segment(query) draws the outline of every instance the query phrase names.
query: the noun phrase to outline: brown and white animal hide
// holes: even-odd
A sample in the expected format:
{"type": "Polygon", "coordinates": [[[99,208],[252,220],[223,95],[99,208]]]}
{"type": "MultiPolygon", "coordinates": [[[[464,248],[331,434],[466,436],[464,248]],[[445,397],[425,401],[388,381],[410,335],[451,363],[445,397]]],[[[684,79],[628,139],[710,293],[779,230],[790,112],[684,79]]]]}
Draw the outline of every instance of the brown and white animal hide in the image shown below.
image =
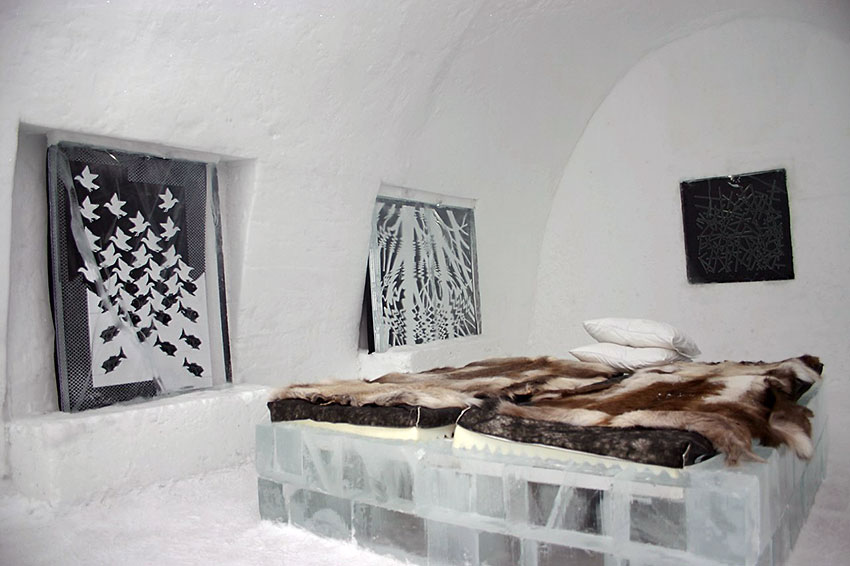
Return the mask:
{"type": "Polygon", "coordinates": [[[755,460],[761,459],[750,450],[753,437],[769,447],[787,443],[800,457],[809,458],[812,454],[810,410],[796,403],[803,392],[820,379],[822,365],[814,356],[803,356],[776,363],[724,362],[713,364],[682,362],[640,370],[605,389],[585,393],[575,392],[542,391],[532,396],[529,403],[523,405],[505,401],[499,406],[498,413],[521,418],[552,421],[581,426],[668,428],[697,432],[709,440],[718,451],[726,453],[728,464],[734,464],[744,457],[755,460]]]}
{"type": "Polygon", "coordinates": [[[499,358],[474,362],[460,368],[444,367],[418,373],[389,373],[372,381],[350,380],[291,385],[276,392],[270,400],[287,399],[301,399],[317,404],[335,404],[356,406],[373,405],[385,406],[404,405],[419,406],[433,409],[475,406],[485,399],[519,399],[541,393],[574,391],[590,384],[602,382],[619,373],[607,365],[543,357],[533,358],[499,358]]]}
{"type": "Polygon", "coordinates": [[[807,458],[812,454],[810,411],[796,402],[805,390],[820,379],[822,366],[815,356],[804,356],[775,363],[753,362],[728,362],[713,363],[680,362],[639,370],[626,377],[607,365],[549,358],[505,358],[479,361],[460,368],[440,368],[412,374],[391,373],[372,381],[355,380],[292,385],[279,390],[271,399],[301,399],[318,405],[333,404],[355,406],[417,406],[433,409],[478,406],[485,400],[501,400],[497,412],[503,415],[539,421],[553,421],[575,426],[630,428],[676,429],[699,433],[711,442],[717,451],[726,453],[728,463],[733,464],[742,458],[759,459],[751,450],[752,439],[756,438],[769,447],[787,443],[800,457],[807,458]]]}

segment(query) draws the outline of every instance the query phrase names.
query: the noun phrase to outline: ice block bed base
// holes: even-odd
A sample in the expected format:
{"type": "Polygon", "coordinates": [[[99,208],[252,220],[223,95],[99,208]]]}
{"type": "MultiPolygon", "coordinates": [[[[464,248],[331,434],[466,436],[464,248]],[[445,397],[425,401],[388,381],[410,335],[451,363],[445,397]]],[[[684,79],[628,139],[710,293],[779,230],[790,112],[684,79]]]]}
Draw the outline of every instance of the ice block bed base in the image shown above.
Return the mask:
{"type": "Polygon", "coordinates": [[[800,400],[814,411],[813,430],[815,453],[810,461],[801,460],[785,448],[754,447],[765,463],[749,462],[726,468],[721,455],[678,471],[621,462],[613,465],[588,459],[538,459],[482,450],[454,449],[450,440],[415,442],[369,438],[286,421],[257,426],[257,461],[260,516],[265,519],[288,522],[325,536],[356,541],[358,545],[418,564],[460,564],[500,566],[627,566],[734,565],[769,566],[785,564],[825,473],[827,443],[822,388],[818,386],[800,400]]]}

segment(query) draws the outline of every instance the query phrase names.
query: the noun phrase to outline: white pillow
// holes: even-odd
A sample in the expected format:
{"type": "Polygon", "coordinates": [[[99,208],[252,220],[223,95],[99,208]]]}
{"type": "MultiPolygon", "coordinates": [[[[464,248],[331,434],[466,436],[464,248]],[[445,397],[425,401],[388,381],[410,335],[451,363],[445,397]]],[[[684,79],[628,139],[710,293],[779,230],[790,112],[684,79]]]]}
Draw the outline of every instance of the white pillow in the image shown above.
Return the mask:
{"type": "Polygon", "coordinates": [[[569,352],[580,361],[604,363],[616,369],[631,371],[645,367],[660,365],[676,361],[685,361],[689,359],[676,351],[667,348],[645,347],[639,348],[610,343],[599,343],[573,349],[569,352]]]}
{"type": "Polygon", "coordinates": [[[700,350],[691,338],[676,328],[666,323],[643,319],[621,318],[601,318],[583,322],[586,331],[595,339],[600,342],[608,342],[625,346],[661,348],[673,349],[686,356],[693,357],[700,354],[700,350]]]}

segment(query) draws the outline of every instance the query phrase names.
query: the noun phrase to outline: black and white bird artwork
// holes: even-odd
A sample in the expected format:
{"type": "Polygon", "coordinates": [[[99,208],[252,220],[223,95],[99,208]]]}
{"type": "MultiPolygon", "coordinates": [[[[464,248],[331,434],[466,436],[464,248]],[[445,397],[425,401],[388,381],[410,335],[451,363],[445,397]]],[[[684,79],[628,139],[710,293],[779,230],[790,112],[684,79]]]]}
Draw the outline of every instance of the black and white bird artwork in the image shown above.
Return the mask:
{"type": "MultiPolygon", "coordinates": [[[[86,303],[81,310],[89,330],[87,336],[92,384],[95,388],[156,379],[158,383],[178,389],[212,384],[204,369],[210,365],[209,332],[206,316],[207,302],[204,274],[206,191],[205,181],[191,187],[157,181],[157,176],[167,175],[171,168],[159,166],[147,171],[136,165],[131,171],[110,155],[104,161],[70,162],[78,214],[83,224],[82,238],[78,239],[67,229],[69,248],[77,257],[69,263],[69,278],[83,284],[86,303]],[[195,191],[191,199],[186,196],[189,190],[195,191]]],[[[193,173],[194,178],[206,179],[205,175],[193,173]]]]}

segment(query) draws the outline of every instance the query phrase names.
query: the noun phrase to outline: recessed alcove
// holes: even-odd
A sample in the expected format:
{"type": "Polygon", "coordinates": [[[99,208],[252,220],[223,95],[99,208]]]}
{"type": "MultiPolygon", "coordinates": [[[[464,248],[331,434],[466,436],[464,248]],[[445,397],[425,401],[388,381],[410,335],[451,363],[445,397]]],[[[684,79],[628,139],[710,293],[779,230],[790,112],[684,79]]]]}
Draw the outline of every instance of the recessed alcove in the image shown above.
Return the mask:
{"type": "MultiPolygon", "coordinates": [[[[76,414],[59,413],[54,356],[54,330],[48,283],[48,252],[46,155],[48,144],[60,140],[181,159],[189,159],[216,164],[224,238],[220,244],[226,270],[216,275],[227,282],[227,305],[234,308],[240,285],[241,253],[247,218],[242,209],[245,196],[253,190],[254,160],[194,150],[186,150],[150,143],[130,141],[20,124],[12,194],[11,271],[7,347],[8,354],[6,404],[9,414],[9,458],[14,482],[24,494],[51,500],[79,499],[98,492],[220,468],[250,457],[253,438],[252,426],[264,418],[266,387],[230,384],[226,369],[220,364],[214,368],[213,388],[149,401],[139,400],[76,414]],[[103,466],[100,473],[90,474],[92,460],[114,461],[115,466],[103,466]],[[200,451],[185,449],[195,438],[209,440],[200,451]]],[[[220,335],[211,341],[214,348],[225,349],[220,335]]],[[[208,253],[217,253],[214,238],[208,238],[208,253]]]]}

